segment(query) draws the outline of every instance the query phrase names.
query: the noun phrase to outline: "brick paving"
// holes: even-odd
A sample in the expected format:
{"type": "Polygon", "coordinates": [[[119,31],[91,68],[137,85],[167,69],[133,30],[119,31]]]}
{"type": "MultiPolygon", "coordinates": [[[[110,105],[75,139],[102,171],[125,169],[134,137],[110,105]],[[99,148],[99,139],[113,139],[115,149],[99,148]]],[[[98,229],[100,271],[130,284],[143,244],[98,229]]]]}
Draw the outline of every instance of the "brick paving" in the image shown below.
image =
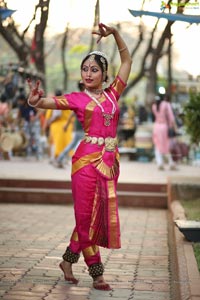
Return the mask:
{"type": "Polygon", "coordinates": [[[63,275],[58,267],[62,255],[66,247],[74,225],[73,206],[51,205],[17,204],[0,204],[0,299],[11,300],[105,300],[112,298],[118,300],[152,300],[170,300],[170,283],[167,210],[162,209],[138,208],[120,208],[120,212],[122,243],[122,248],[118,250],[110,250],[101,248],[102,259],[105,265],[105,277],[113,289],[109,292],[93,290],[92,281],[88,274],[87,268],[82,257],[74,267],[74,272],[79,281],[78,285],[71,285],[64,281],[63,275]]]}
{"type": "MultiPolygon", "coordinates": [[[[111,298],[118,300],[175,300],[172,287],[176,284],[174,274],[170,272],[170,253],[168,237],[168,211],[164,209],[136,208],[120,208],[120,212],[122,243],[122,248],[118,250],[110,250],[101,248],[102,259],[105,265],[105,277],[112,287],[112,291],[106,292],[94,290],[92,286],[92,282],[82,257],[80,259],[78,264],[74,265],[74,273],[80,280],[77,286],[71,285],[64,281],[62,272],[57,268],[69,240],[74,223],[73,207],[69,205],[4,204],[0,203],[0,299],[12,300],[106,300],[111,298]]],[[[192,178],[200,177],[199,168],[191,165],[180,165],[178,171],[166,170],[162,172],[158,171],[154,163],[141,163],[122,160],[119,182],[133,182],[148,183],[152,182],[167,183],[169,176],[181,177],[186,175],[192,178]]],[[[33,161],[26,161],[17,158],[10,161],[0,161],[0,178],[41,179],[70,180],[70,167],[63,169],[56,169],[46,161],[39,162],[33,161]]]]}

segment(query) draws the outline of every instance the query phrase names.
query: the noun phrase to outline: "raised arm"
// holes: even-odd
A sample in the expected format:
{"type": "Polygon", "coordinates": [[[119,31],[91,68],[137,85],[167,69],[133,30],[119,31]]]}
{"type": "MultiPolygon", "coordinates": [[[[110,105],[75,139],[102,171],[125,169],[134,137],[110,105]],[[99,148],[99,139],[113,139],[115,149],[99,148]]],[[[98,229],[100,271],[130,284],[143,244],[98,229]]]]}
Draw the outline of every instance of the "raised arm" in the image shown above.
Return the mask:
{"type": "Polygon", "coordinates": [[[100,23],[99,25],[99,29],[98,31],[94,31],[91,33],[99,35],[99,37],[97,41],[97,43],[103,38],[101,37],[106,37],[112,34],[116,42],[118,49],[121,61],[121,63],[118,72],[119,77],[125,82],[127,82],[131,70],[132,60],[128,48],[125,42],[119,33],[116,28],[107,26],[107,25],[100,23]]]}
{"type": "Polygon", "coordinates": [[[34,85],[31,80],[28,80],[27,82],[29,86],[30,94],[29,92],[28,103],[29,105],[34,107],[46,109],[56,109],[56,105],[54,99],[51,97],[42,97],[43,95],[43,91],[44,90],[40,89],[40,81],[37,81],[34,85]]]}

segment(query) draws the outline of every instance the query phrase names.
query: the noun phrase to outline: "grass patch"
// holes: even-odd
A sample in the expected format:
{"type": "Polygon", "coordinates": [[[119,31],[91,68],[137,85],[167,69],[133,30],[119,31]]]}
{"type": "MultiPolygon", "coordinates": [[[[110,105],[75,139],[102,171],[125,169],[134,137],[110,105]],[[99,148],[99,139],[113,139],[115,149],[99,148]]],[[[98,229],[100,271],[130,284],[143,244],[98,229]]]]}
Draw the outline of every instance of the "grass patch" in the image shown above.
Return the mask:
{"type": "MultiPolygon", "coordinates": [[[[181,201],[182,205],[184,208],[186,216],[188,220],[195,220],[200,221],[200,197],[199,199],[189,200],[187,200],[181,201]]],[[[194,254],[195,254],[196,259],[199,271],[200,273],[200,244],[199,242],[197,243],[193,243],[194,254]]]]}
{"type": "Polygon", "coordinates": [[[195,220],[200,221],[200,197],[199,199],[191,200],[187,200],[181,201],[182,204],[184,208],[186,216],[188,220],[195,220]]]}

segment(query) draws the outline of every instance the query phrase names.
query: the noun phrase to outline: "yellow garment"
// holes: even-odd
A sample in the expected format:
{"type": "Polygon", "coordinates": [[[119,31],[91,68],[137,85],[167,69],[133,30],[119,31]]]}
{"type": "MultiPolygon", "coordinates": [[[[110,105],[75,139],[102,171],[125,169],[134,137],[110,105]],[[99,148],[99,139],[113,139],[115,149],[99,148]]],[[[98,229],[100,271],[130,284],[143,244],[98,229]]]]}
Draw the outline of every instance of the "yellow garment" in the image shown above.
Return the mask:
{"type": "MultiPolygon", "coordinates": [[[[49,140],[51,144],[54,144],[55,148],[55,157],[57,157],[71,141],[72,140],[73,126],[73,121],[70,123],[66,131],[62,130],[67,121],[72,111],[68,110],[61,110],[60,113],[61,113],[59,117],[54,121],[50,124],[49,131],[49,140]]],[[[45,114],[45,118],[47,121],[52,117],[53,111],[54,110],[48,109],[45,114]]]]}

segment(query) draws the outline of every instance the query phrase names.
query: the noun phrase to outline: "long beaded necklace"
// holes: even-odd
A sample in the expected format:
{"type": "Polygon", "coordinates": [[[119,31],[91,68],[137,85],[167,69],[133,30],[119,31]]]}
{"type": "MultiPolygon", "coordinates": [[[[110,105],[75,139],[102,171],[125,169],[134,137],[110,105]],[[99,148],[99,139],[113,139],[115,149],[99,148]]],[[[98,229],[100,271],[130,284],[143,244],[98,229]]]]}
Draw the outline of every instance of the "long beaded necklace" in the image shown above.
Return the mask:
{"type": "Polygon", "coordinates": [[[112,112],[110,113],[106,113],[103,107],[99,101],[93,96],[90,93],[86,88],[85,90],[86,94],[99,106],[102,112],[102,115],[104,119],[104,125],[106,126],[110,126],[111,122],[111,119],[113,119],[115,111],[116,111],[116,107],[113,101],[108,94],[104,91],[103,92],[104,94],[107,98],[112,104],[112,112]]]}

